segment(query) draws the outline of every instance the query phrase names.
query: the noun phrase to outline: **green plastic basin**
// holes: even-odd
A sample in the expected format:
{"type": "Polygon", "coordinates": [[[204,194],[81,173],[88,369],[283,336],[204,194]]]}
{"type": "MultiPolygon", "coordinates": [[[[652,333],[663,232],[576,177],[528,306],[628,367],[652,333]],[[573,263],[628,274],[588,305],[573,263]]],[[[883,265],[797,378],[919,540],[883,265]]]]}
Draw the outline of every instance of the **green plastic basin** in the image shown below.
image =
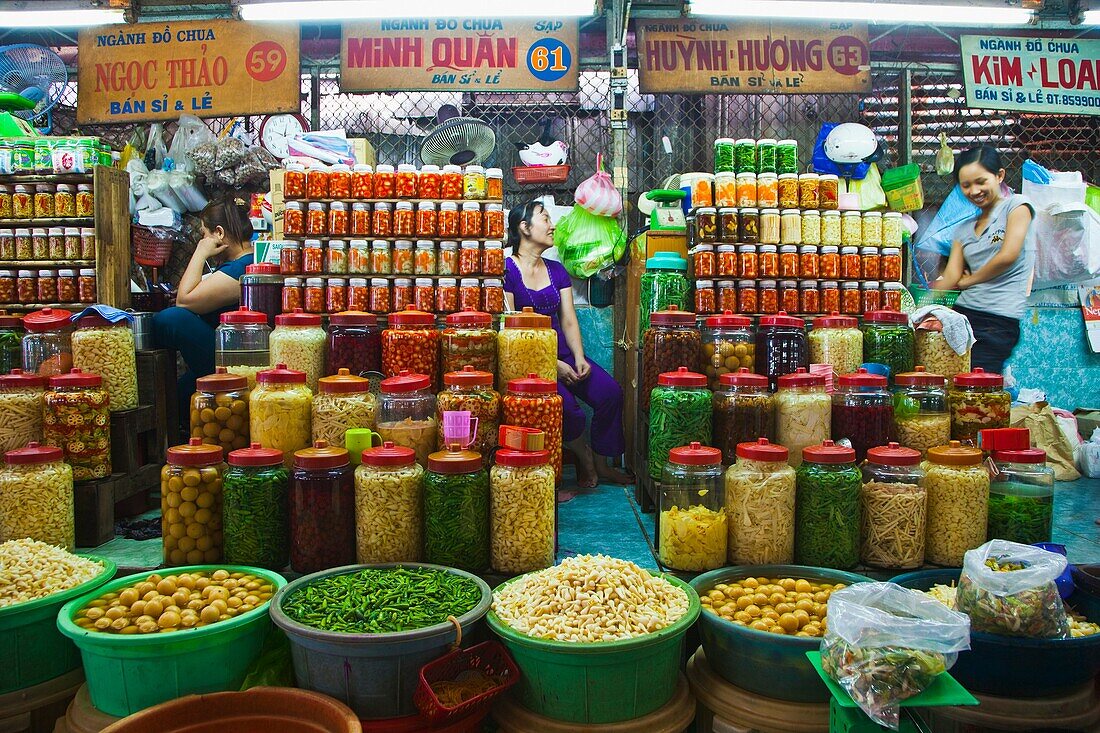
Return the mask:
{"type": "MultiPolygon", "coordinates": [[[[805,653],[820,648],[820,639],[778,635],[735,624],[712,613],[701,613],[699,628],[702,644],[707,660],[716,673],[732,684],[744,690],[771,698],[804,703],[821,703],[830,700],[829,691],[806,658],[805,653]]],[[[848,584],[872,581],[869,577],[838,570],[796,565],[760,565],[727,567],[699,575],[690,583],[700,595],[721,583],[727,583],[749,577],[790,578],[848,584]]]]}
{"type": "Polygon", "coordinates": [[[80,665],[80,654],[75,645],[57,630],[56,620],[59,609],[69,601],[96,589],[113,579],[116,571],[116,565],[108,559],[90,555],[79,556],[100,563],[104,566],[103,572],[95,578],[67,590],[42,598],[6,607],[0,610],[0,659],[5,660],[0,666],[0,695],[42,683],[77,669],[80,665]]]}
{"type": "MultiPolygon", "coordinates": [[[[676,692],[681,667],[685,634],[700,614],[699,597],[690,585],[669,574],[659,575],[686,592],[690,606],[685,615],[673,624],[654,633],[624,640],[586,644],[537,639],[516,631],[507,625],[491,610],[487,617],[488,624],[508,649],[523,674],[514,689],[520,703],[530,712],[559,721],[593,725],[615,723],[645,716],[666,705],[676,692]]],[[[497,587],[496,591],[517,580],[516,578],[497,587]]]]}
{"type": "MultiPolygon", "coordinates": [[[[87,631],[74,623],[73,618],[87,603],[106,593],[119,591],[136,583],[150,574],[138,574],[115,580],[64,605],[56,617],[57,628],[75,643],[81,654],[90,697],[95,708],[107,714],[122,717],[159,703],[186,695],[238,690],[252,662],[258,657],[271,625],[268,612],[274,597],[266,605],[226,621],[169,634],[123,635],[87,631]]],[[[202,571],[212,572],[217,570],[254,574],[270,582],[277,592],[287,581],[276,573],[255,567],[222,565],[195,565],[166,569],[158,573],[163,576],[202,571]]]]}

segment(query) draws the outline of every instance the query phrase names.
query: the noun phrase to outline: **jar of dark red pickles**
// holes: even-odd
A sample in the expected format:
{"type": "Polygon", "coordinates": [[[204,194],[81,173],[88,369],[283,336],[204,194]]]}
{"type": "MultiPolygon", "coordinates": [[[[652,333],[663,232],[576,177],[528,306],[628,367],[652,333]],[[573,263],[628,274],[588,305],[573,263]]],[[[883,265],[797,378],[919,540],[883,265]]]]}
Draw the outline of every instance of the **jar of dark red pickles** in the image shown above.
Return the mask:
{"type": "Polygon", "coordinates": [[[738,215],[739,225],[739,241],[746,244],[755,244],[759,242],[760,234],[760,214],[758,208],[740,208],[738,215]]]}
{"type": "Polygon", "coordinates": [[[695,210],[695,242],[715,242],[718,238],[718,228],[717,209],[710,207],[700,208],[695,210]]]}
{"type": "Polygon", "coordinates": [[[746,278],[755,278],[759,277],[758,257],[757,246],[749,244],[743,244],[738,249],[738,267],[740,276],[746,278]]]}
{"type": "Polygon", "coordinates": [[[408,307],[414,305],[414,293],[412,279],[408,278],[397,278],[393,281],[392,294],[392,310],[395,312],[403,310],[408,307]]]}
{"type": "Polygon", "coordinates": [[[809,350],[805,325],[802,319],[790,316],[785,311],[775,315],[764,316],[760,320],[756,335],[755,362],[756,371],[768,376],[770,388],[775,391],[779,376],[794,373],[799,367],[808,368],[809,360],[809,350]]]}
{"type": "Polygon", "coordinates": [[[644,332],[642,350],[642,375],[640,401],[642,409],[648,409],[651,391],[657,386],[658,376],[665,372],[674,372],[681,366],[692,368],[698,363],[702,347],[700,331],[696,326],[695,313],[682,311],[671,305],[667,310],[659,311],[650,315],[650,327],[644,332]]]}
{"type": "Polygon", "coordinates": [[[376,317],[373,313],[354,311],[345,311],[331,315],[326,344],[326,360],[325,375],[334,375],[342,368],[347,368],[350,373],[363,376],[368,372],[381,372],[381,334],[376,317]]]}
{"type": "Polygon", "coordinates": [[[738,212],[737,208],[731,207],[723,207],[718,209],[719,231],[720,238],[724,241],[736,241],[739,231],[738,212]]]}
{"type": "Polygon", "coordinates": [[[277,265],[267,263],[247,265],[245,273],[240,279],[241,295],[241,308],[262,313],[266,316],[269,328],[274,328],[276,316],[283,312],[282,305],[282,291],[284,280],[277,265]]]}
{"type": "Polygon", "coordinates": [[[818,281],[812,280],[806,280],[799,283],[800,297],[800,313],[808,315],[816,314],[821,312],[821,293],[818,281]]]}
{"type": "Polygon", "coordinates": [[[342,447],[330,446],[324,441],[316,441],[312,447],[296,451],[290,491],[290,559],[292,570],[305,574],[355,563],[355,499],[354,478],[349,452],[342,447]]]}
{"type": "Polygon", "coordinates": [[[888,388],[887,378],[861,368],[857,372],[843,375],[837,379],[837,388],[832,397],[831,434],[834,441],[847,440],[855,451],[857,463],[862,461],[870,448],[886,445],[890,441],[893,424],[893,398],[888,388]]]}
{"type": "Polygon", "coordinates": [[[724,464],[730,465],[735,462],[737,445],[741,443],[753,443],[762,437],[774,441],[775,431],[775,410],[774,397],[768,390],[768,377],[753,373],[750,368],[741,368],[733,372],[722,375],[714,391],[712,434],[713,444],[722,451],[724,464]]]}
{"type": "Polygon", "coordinates": [[[821,295],[821,313],[841,313],[841,295],[840,286],[838,281],[822,281],[820,285],[821,295]]]}

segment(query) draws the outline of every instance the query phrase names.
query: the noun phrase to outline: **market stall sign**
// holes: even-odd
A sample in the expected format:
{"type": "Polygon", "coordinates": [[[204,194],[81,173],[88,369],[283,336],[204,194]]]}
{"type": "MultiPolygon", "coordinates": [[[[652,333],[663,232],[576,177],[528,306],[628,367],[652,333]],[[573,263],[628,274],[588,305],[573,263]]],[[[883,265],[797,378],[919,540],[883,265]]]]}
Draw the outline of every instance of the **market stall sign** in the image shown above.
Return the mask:
{"type": "Polygon", "coordinates": [[[572,19],[472,18],[410,18],[398,20],[377,20],[343,24],[341,48],[341,90],[347,92],[400,91],[474,91],[497,92],[532,91],[573,91],[578,90],[579,22],[572,19]]]}
{"type": "Polygon", "coordinates": [[[1100,115],[1100,39],[963,35],[960,40],[967,103],[970,108],[1022,111],[1044,113],[1100,115]]]}
{"type": "Polygon", "coordinates": [[[210,117],[300,111],[299,30],[297,24],[252,24],[230,20],[135,24],[131,26],[103,26],[79,31],[78,123],[118,123],[176,119],[182,114],[210,117]]]}
{"type": "Polygon", "coordinates": [[[809,94],[826,93],[864,93],[870,91],[870,50],[866,23],[746,22],[742,20],[715,18],[695,19],[639,20],[639,43],[640,90],[645,93],[809,94]]]}

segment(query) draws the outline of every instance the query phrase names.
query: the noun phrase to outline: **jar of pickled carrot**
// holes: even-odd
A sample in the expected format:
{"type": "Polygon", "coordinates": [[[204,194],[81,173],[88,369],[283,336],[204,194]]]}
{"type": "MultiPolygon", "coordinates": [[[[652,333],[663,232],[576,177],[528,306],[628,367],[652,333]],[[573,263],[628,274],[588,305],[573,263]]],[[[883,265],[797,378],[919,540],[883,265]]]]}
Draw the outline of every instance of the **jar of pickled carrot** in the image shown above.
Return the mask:
{"type": "Polygon", "coordinates": [[[502,280],[496,279],[486,279],[482,285],[482,309],[486,312],[493,314],[498,314],[504,312],[504,297],[503,284],[502,280]]]}
{"type": "Polygon", "coordinates": [[[351,278],[349,281],[348,302],[349,310],[356,311],[369,311],[369,281],[365,278],[351,278]]]}
{"type": "Polygon", "coordinates": [[[412,202],[408,201],[400,201],[396,203],[393,216],[393,236],[414,236],[416,229],[415,216],[412,202]]]}
{"type": "Polygon", "coordinates": [[[715,174],[715,203],[717,207],[724,207],[728,208],[737,206],[737,195],[736,174],[732,172],[723,172],[715,174]]]}
{"type": "Polygon", "coordinates": [[[778,175],[771,173],[763,173],[758,176],[757,183],[757,201],[759,207],[764,208],[778,207],[778,175]]]}
{"type": "Polygon", "coordinates": [[[307,198],[315,200],[329,198],[329,172],[325,168],[317,166],[311,166],[306,172],[306,186],[307,198]]]}
{"type": "Polygon", "coordinates": [[[371,278],[369,305],[369,311],[376,313],[383,314],[391,312],[391,304],[389,282],[383,278],[371,278]]]}
{"type": "Polygon", "coordinates": [[[412,198],[416,198],[418,194],[418,189],[419,177],[415,166],[411,164],[401,164],[397,166],[395,186],[397,197],[405,199],[412,198]]]}
{"type": "Polygon", "coordinates": [[[467,237],[478,237],[482,236],[482,217],[480,204],[474,201],[468,201],[462,204],[462,211],[459,230],[460,236],[467,237]]]}
{"type": "Polygon", "coordinates": [[[433,282],[430,278],[416,278],[414,284],[414,303],[416,310],[426,312],[433,312],[435,308],[435,290],[433,282]]]}
{"type": "Polygon", "coordinates": [[[349,166],[345,164],[336,164],[332,166],[329,175],[329,196],[334,199],[348,199],[351,195],[351,170],[349,166]]]}
{"type": "Polygon", "coordinates": [[[494,168],[486,169],[486,198],[492,200],[502,200],[503,196],[503,172],[501,168],[494,168]]]}
{"type": "Polygon", "coordinates": [[[479,273],[481,262],[479,241],[462,241],[459,252],[458,269],[458,274],[463,275],[474,275],[479,273]]]}
{"type": "Polygon", "coordinates": [[[392,270],[393,274],[405,274],[409,275],[414,274],[415,268],[414,263],[413,242],[408,240],[398,240],[393,244],[392,265],[392,270]]]}
{"type": "Polygon", "coordinates": [[[302,252],[302,266],[301,270],[302,274],[311,275],[323,274],[324,270],[324,250],[320,240],[308,239],[303,243],[302,252]]]}
{"type": "Polygon", "coordinates": [[[755,173],[739,173],[736,178],[737,192],[737,205],[742,208],[747,207],[757,207],[757,178],[755,173]]]}
{"type": "Polygon", "coordinates": [[[351,234],[355,236],[363,236],[371,234],[371,218],[370,205],[366,203],[357,202],[352,204],[351,215],[351,234]]]}
{"type": "Polygon", "coordinates": [[[458,308],[458,289],[457,280],[453,278],[441,278],[438,282],[436,290],[435,311],[439,313],[450,313],[457,312],[458,308]]]}
{"type": "Polygon", "coordinates": [[[391,199],[396,197],[396,179],[395,170],[392,165],[384,164],[380,164],[375,167],[374,176],[374,198],[381,199],[391,199]]]}
{"type": "Polygon", "coordinates": [[[436,258],[435,243],[429,240],[420,240],[416,242],[414,256],[414,273],[417,275],[432,275],[436,274],[436,258]]]}
{"type": "Polygon", "coordinates": [[[347,287],[345,278],[330,278],[327,283],[326,290],[326,310],[329,314],[342,312],[347,310],[347,287]]]}
{"type": "Polygon", "coordinates": [[[322,235],[327,233],[328,223],[328,218],[325,204],[318,202],[312,202],[308,204],[308,210],[306,222],[306,229],[305,233],[311,235],[322,235]]]}
{"type": "Polygon", "coordinates": [[[439,206],[437,227],[439,237],[455,237],[459,236],[459,218],[458,205],[456,202],[444,201],[439,206]]]}
{"type": "Polygon", "coordinates": [[[458,274],[458,242],[454,241],[444,241],[440,243],[437,261],[438,274],[443,275],[453,275],[458,274]]]}
{"type": "Polygon", "coordinates": [[[368,199],[372,198],[374,193],[373,174],[373,170],[371,166],[363,164],[357,164],[352,168],[351,187],[351,197],[357,199],[368,199]]]}
{"type": "Polygon", "coordinates": [[[420,199],[437,199],[441,198],[441,188],[442,178],[439,166],[429,164],[423,166],[419,172],[418,181],[418,191],[420,199]]]}
{"type": "Polygon", "coordinates": [[[436,236],[437,228],[437,213],[436,204],[430,201],[421,201],[417,208],[416,235],[423,237],[432,237],[436,236]]]}
{"type": "Polygon", "coordinates": [[[487,241],[484,245],[482,253],[482,262],[481,269],[483,274],[490,275],[503,275],[505,267],[504,262],[503,243],[499,241],[487,241]]]}
{"type": "Polygon", "coordinates": [[[441,193],[441,198],[447,200],[461,200],[463,197],[463,177],[461,168],[456,165],[445,165],[442,170],[441,193]]]}
{"type": "Polygon", "coordinates": [[[297,201],[288,201],[285,205],[283,217],[283,226],[284,234],[291,236],[297,236],[305,233],[305,217],[301,202],[297,201]]]}
{"type": "Polygon", "coordinates": [[[371,269],[374,274],[388,275],[392,273],[392,259],[389,242],[384,240],[373,240],[371,248],[371,269]]]}
{"type": "Polygon", "coordinates": [[[286,166],[283,185],[284,197],[286,200],[293,199],[301,199],[306,197],[306,182],[305,167],[301,164],[295,163],[291,163],[286,166]]]}
{"type": "Polygon", "coordinates": [[[394,280],[392,290],[392,310],[397,313],[404,310],[409,306],[414,305],[414,290],[411,279],[407,278],[398,278],[394,280]]]}
{"type": "Polygon", "coordinates": [[[479,281],[475,278],[465,278],[460,281],[459,292],[459,310],[464,311],[476,311],[480,307],[481,301],[481,295],[479,281]]]}
{"type": "Polygon", "coordinates": [[[349,233],[350,221],[346,202],[340,201],[334,201],[329,207],[328,233],[335,236],[345,236],[349,233]]]}
{"type": "Polygon", "coordinates": [[[498,203],[490,203],[486,204],[484,216],[485,236],[492,238],[503,239],[504,235],[504,220],[503,205],[498,203]]]}
{"type": "Polygon", "coordinates": [[[383,202],[379,202],[374,204],[372,219],[372,228],[374,236],[385,237],[393,236],[393,220],[391,204],[383,202]]]}

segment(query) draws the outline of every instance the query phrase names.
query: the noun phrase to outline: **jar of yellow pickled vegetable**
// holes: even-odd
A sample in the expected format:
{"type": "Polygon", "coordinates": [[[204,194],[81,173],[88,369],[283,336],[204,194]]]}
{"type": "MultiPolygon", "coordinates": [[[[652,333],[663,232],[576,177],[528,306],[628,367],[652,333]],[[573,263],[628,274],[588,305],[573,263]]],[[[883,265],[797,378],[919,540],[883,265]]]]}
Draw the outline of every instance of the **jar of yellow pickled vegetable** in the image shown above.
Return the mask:
{"type": "Polygon", "coordinates": [[[175,566],[204,563],[219,563],[222,559],[222,483],[226,468],[221,447],[216,445],[204,445],[201,438],[191,438],[188,444],[168,448],[167,462],[161,472],[161,498],[163,561],[166,565],[175,566]]]}
{"type": "Polygon", "coordinates": [[[722,455],[720,450],[694,442],[689,445],[671,449],[662,474],[659,512],[657,522],[658,557],[661,564],[671,569],[689,572],[703,572],[721,567],[726,564],[728,538],[722,475],[722,455]]]}
{"type": "Polygon", "coordinates": [[[557,381],[557,356],[558,352],[557,333],[552,329],[550,317],[536,313],[529,307],[525,307],[522,312],[507,315],[504,319],[504,327],[498,335],[498,361],[497,384],[499,390],[505,390],[511,380],[523,378],[532,373],[541,378],[557,381]]]}
{"type": "Polygon", "coordinates": [[[258,443],[264,448],[280,450],[284,452],[284,462],[288,468],[292,468],[294,452],[311,446],[311,427],[312,393],[306,385],[306,372],[290,369],[281,363],[274,368],[257,373],[257,387],[249,395],[250,434],[251,440],[258,443]]]}

